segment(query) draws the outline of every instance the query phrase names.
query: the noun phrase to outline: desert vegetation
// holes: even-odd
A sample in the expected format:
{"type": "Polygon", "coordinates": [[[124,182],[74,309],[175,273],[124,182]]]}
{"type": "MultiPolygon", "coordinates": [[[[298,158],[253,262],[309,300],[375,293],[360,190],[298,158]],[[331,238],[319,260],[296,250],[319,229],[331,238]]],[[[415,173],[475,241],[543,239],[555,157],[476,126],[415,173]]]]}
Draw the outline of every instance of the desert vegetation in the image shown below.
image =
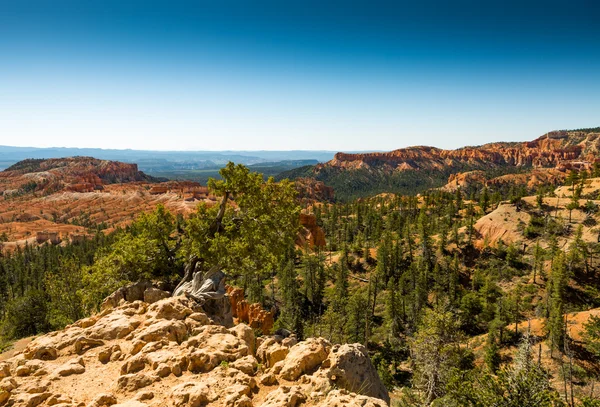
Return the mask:
{"type": "Polygon", "coordinates": [[[2,272],[2,332],[5,340],[58,329],[96,311],[102,299],[121,286],[147,279],[168,291],[173,289],[192,259],[202,270],[217,266],[224,270],[231,285],[243,288],[249,301],[275,311],[275,328],[292,332],[299,338],[322,337],[332,343],[363,343],[382,381],[394,395],[391,402],[401,406],[436,405],[442,406],[597,405],[595,385],[598,373],[599,301],[597,274],[600,263],[597,226],[600,182],[586,171],[571,171],[560,188],[539,188],[537,194],[528,196],[526,187],[470,189],[468,196],[461,190],[431,189],[419,195],[382,194],[345,203],[322,203],[298,199],[292,182],[267,180],[243,166],[230,164],[221,171],[222,181],[210,180],[209,187],[217,203],[200,203],[192,214],[173,213],[164,206],[138,215],[133,222],[121,229],[99,232],[94,239],[66,245],[30,245],[5,253],[0,261],[2,272]],[[326,240],[298,245],[300,211],[314,217],[326,240]]]}

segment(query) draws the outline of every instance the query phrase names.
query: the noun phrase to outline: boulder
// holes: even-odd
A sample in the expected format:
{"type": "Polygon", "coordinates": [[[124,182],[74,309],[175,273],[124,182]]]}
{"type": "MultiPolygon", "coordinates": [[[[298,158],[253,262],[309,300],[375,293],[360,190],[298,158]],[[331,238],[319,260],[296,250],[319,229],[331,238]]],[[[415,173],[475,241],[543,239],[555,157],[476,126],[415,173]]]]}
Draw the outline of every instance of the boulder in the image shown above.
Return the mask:
{"type": "Polygon", "coordinates": [[[132,318],[131,312],[134,311],[131,307],[128,307],[123,309],[119,309],[106,315],[101,317],[93,326],[87,329],[88,334],[87,336],[92,339],[111,340],[124,338],[136,329],[141,324],[140,320],[136,318],[132,318]]]}
{"type": "Polygon", "coordinates": [[[283,338],[279,336],[273,336],[263,339],[256,352],[256,356],[261,363],[267,367],[272,367],[278,362],[284,360],[289,352],[289,348],[282,344],[283,338]]]}
{"type": "Polygon", "coordinates": [[[387,403],[380,399],[366,396],[357,395],[342,389],[338,390],[334,390],[328,393],[326,398],[321,402],[315,405],[315,407],[388,407],[387,403]]]}
{"type": "Polygon", "coordinates": [[[104,343],[102,340],[89,338],[83,336],[76,339],[74,346],[75,352],[80,355],[84,353],[88,350],[92,348],[104,345],[104,343]]]}
{"type": "Polygon", "coordinates": [[[162,299],[168,298],[170,297],[170,293],[166,291],[158,289],[159,288],[150,287],[144,291],[144,294],[143,301],[150,304],[154,303],[162,299]]]}
{"type": "MultiPolygon", "coordinates": [[[[245,342],[233,335],[226,329],[222,327],[215,327],[215,329],[204,329],[203,332],[192,338],[182,345],[190,350],[188,357],[189,361],[188,370],[194,372],[207,372],[224,362],[230,363],[249,355],[249,349],[245,342]]],[[[213,328],[209,326],[205,328],[213,328]]]]}
{"type": "Polygon", "coordinates": [[[162,299],[149,306],[147,313],[148,317],[152,317],[158,319],[168,319],[183,320],[194,312],[192,308],[195,306],[190,299],[182,296],[170,297],[162,299]]]}
{"type": "Polygon", "coordinates": [[[299,386],[282,386],[267,395],[260,407],[295,407],[306,401],[307,397],[299,386]]]}
{"type": "Polygon", "coordinates": [[[155,342],[164,339],[175,342],[180,343],[184,341],[187,335],[187,327],[182,321],[165,319],[167,320],[159,320],[144,328],[135,334],[135,339],[148,343],[149,342],[155,342]]]}
{"type": "Polygon", "coordinates": [[[136,373],[134,374],[127,374],[119,377],[117,381],[117,388],[122,391],[128,392],[132,392],[148,386],[156,381],[157,377],[148,375],[143,373],[136,373]]]}
{"type": "Polygon", "coordinates": [[[22,364],[18,364],[14,370],[16,377],[24,377],[32,375],[36,372],[41,370],[45,372],[44,364],[38,361],[33,360],[31,361],[26,361],[22,364]]]}
{"type": "Polygon", "coordinates": [[[15,405],[27,407],[36,407],[41,404],[53,395],[49,392],[45,392],[43,393],[38,393],[32,394],[26,393],[18,395],[20,396],[14,401],[16,401],[15,405]]]}
{"type": "Polygon", "coordinates": [[[18,387],[18,384],[16,380],[11,377],[12,378],[6,378],[1,380],[0,383],[0,389],[7,392],[11,392],[12,391],[18,387]]]}
{"type": "Polygon", "coordinates": [[[249,355],[236,360],[229,364],[230,367],[237,369],[250,376],[254,376],[258,365],[258,363],[255,357],[251,355],[249,355]]]}
{"type": "Polygon", "coordinates": [[[111,361],[118,360],[122,355],[121,349],[119,345],[111,345],[113,346],[108,346],[101,350],[98,354],[98,359],[101,363],[105,364],[111,361]]]}
{"type": "Polygon", "coordinates": [[[144,369],[148,361],[146,356],[142,354],[137,354],[128,360],[121,367],[121,375],[136,373],[144,369]]]}
{"type": "Polygon", "coordinates": [[[3,363],[0,363],[0,379],[4,379],[5,378],[11,376],[10,364],[5,362],[1,362],[3,363]]]}
{"type": "Polygon", "coordinates": [[[64,396],[60,394],[53,394],[53,395],[49,397],[46,401],[46,405],[49,406],[59,406],[57,407],[64,406],[72,406],[72,401],[70,397],[64,396]]]}
{"type": "Polygon", "coordinates": [[[153,399],[155,395],[154,394],[152,391],[141,391],[136,394],[135,399],[140,401],[144,401],[153,399]]]}
{"type": "Polygon", "coordinates": [[[299,378],[302,374],[309,373],[316,369],[328,356],[331,345],[328,341],[323,338],[310,338],[305,341],[299,343],[293,346],[285,358],[283,366],[279,376],[286,380],[293,381],[299,378]]]}
{"type": "Polygon", "coordinates": [[[2,390],[0,390],[0,405],[4,405],[9,399],[11,396],[11,395],[10,391],[2,390]]]}
{"type": "Polygon", "coordinates": [[[69,360],[65,363],[57,368],[54,372],[53,377],[64,377],[69,376],[75,374],[81,374],[85,372],[85,366],[82,358],[81,357],[69,360]]]}
{"type": "Polygon", "coordinates": [[[209,388],[203,382],[187,382],[175,387],[171,394],[171,399],[175,407],[204,407],[209,401],[209,388]]]}
{"type": "Polygon", "coordinates": [[[228,330],[237,337],[245,342],[249,349],[251,354],[255,354],[255,342],[256,340],[253,329],[248,326],[244,324],[239,324],[234,327],[228,330]]]}
{"type": "Polygon", "coordinates": [[[113,394],[109,393],[102,393],[98,395],[88,404],[88,406],[86,407],[108,407],[113,405],[117,403],[117,399],[113,394]]]}
{"type": "Polygon", "coordinates": [[[121,288],[117,290],[105,299],[102,303],[100,307],[102,311],[118,307],[121,303],[121,301],[133,302],[134,301],[144,301],[144,294],[147,289],[152,288],[152,283],[148,281],[140,281],[121,288]]]}
{"type": "Polygon", "coordinates": [[[33,341],[26,347],[23,353],[26,359],[34,359],[49,360],[53,360],[57,358],[58,353],[57,349],[49,344],[39,343],[37,341],[33,341]]]}
{"type": "Polygon", "coordinates": [[[381,381],[375,368],[372,364],[368,356],[366,348],[360,344],[346,344],[342,345],[336,345],[332,348],[327,361],[329,368],[327,375],[337,388],[345,389],[351,392],[377,398],[389,403],[389,393],[381,381]]]}
{"type": "Polygon", "coordinates": [[[140,402],[142,401],[134,400],[127,400],[125,402],[113,405],[113,407],[147,407],[147,404],[140,402]]]}

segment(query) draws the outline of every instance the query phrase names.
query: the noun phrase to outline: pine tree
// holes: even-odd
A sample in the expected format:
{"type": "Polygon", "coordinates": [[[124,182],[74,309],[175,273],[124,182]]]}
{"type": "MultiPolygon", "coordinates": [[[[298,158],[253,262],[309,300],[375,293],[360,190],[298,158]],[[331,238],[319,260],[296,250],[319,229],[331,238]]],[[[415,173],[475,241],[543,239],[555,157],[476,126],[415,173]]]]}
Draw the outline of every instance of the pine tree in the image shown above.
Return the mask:
{"type": "Polygon", "coordinates": [[[496,337],[495,330],[490,330],[487,336],[486,344],[484,352],[484,360],[489,370],[494,374],[498,369],[500,367],[501,359],[499,352],[499,347],[496,341],[496,337]]]}
{"type": "Polygon", "coordinates": [[[568,280],[565,264],[564,254],[559,251],[553,261],[551,271],[550,283],[547,289],[550,290],[546,295],[550,297],[549,304],[549,315],[546,326],[546,330],[551,343],[551,350],[558,349],[562,349],[564,343],[565,329],[563,318],[564,310],[564,304],[563,300],[568,280]]]}
{"type": "Polygon", "coordinates": [[[301,298],[299,290],[299,284],[297,280],[295,267],[293,259],[290,259],[285,266],[281,268],[278,274],[278,278],[277,283],[279,290],[282,304],[280,308],[280,315],[277,321],[277,326],[287,329],[295,333],[300,339],[303,335],[303,321],[301,311],[301,298]]]}
{"type": "Polygon", "coordinates": [[[410,348],[414,372],[413,379],[413,386],[423,392],[425,396],[426,405],[430,405],[433,400],[444,395],[446,390],[446,386],[451,376],[451,368],[458,366],[462,355],[462,351],[459,345],[462,337],[458,324],[458,318],[443,304],[434,310],[428,309],[424,312],[422,320],[414,337],[410,339],[410,348]]]}
{"type": "Polygon", "coordinates": [[[481,194],[479,203],[482,210],[484,214],[487,213],[487,210],[489,206],[490,200],[489,192],[487,186],[485,186],[481,194]]]}

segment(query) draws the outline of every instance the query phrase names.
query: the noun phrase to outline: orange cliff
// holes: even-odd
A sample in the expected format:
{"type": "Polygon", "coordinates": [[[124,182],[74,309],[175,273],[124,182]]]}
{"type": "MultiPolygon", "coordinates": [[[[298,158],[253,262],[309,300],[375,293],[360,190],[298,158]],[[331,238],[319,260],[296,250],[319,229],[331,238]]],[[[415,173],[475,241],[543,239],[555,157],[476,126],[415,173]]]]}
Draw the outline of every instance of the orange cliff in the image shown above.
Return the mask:
{"type": "Polygon", "coordinates": [[[468,165],[473,168],[486,169],[507,166],[531,166],[535,168],[588,168],[596,161],[600,150],[600,133],[579,131],[557,131],[548,133],[537,139],[529,142],[493,143],[475,147],[466,147],[454,150],[446,150],[425,146],[410,147],[387,152],[353,154],[343,153],[337,153],[331,161],[315,166],[316,173],[325,168],[358,169],[379,168],[392,171],[400,171],[418,169],[431,170],[468,165]]]}
{"type": "Polygon", "coordinates": [[[230,286],[227,286],[227,294],[228,294],[232,310],[233,317],[237,319],[236,323],[244,322],[254,329],[260,329],[262,333],[266,335],[271,333],[274,323],[274,311],[265,311],[260,304],[256,303],[249,304],[245,299],[244,293],[243,289],[230,286]]]}
{"type": "Polygon", "coordinates": [[[64,190],[70,192],[90,192],[103,189],[105,185],[120,183],[126,183],[143,181],[148,182],[155,182],[155,179],[138,170],[137,164],[124,163],[113,161],[96,159],[91,157],[70,157],[66,158],[42,159],[32,159],[24,160],[0,172],[0,192],[10,190],[18,191],[20,189],[33,190],[48,193],[64,190]]]}
{"type": "Polygon", "coordinates": [[[295,187],[298,192],[298,197],[301,201],[306,203],[319,202],[332,202],[334,199],[334,188],[325,185],[322,181],[318,181],[313,178],[296,178],[294,182],[295,187]]]}
{"type": "Polygon", "coordinates": [[[300,220],[301,230],[296,242],[297,245],[303,247],[307,245],[310,248],[322,248],[326,246],[325,234],[321,227],[317,223],[316,215],[311,214],[300,213],[300,220]]]}

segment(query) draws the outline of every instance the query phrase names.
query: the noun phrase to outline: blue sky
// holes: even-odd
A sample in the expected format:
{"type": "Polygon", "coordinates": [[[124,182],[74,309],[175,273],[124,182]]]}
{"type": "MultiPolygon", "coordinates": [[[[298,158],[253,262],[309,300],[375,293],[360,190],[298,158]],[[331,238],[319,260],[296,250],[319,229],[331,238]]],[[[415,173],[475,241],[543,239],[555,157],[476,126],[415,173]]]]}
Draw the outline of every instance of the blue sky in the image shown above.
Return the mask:
{"type": "Polygon", "coordinates": [[[284,149],[389,150],[412,145],[431,145],[447,148],[504,140],[530,140],[552,129],[600,126],[600,11],[593,1],[491,2],[465,0],[404,2],[355,1],[126,1],[0,0],[0,145],[124,148],[171,150],[280,150],[284,149]]]}

